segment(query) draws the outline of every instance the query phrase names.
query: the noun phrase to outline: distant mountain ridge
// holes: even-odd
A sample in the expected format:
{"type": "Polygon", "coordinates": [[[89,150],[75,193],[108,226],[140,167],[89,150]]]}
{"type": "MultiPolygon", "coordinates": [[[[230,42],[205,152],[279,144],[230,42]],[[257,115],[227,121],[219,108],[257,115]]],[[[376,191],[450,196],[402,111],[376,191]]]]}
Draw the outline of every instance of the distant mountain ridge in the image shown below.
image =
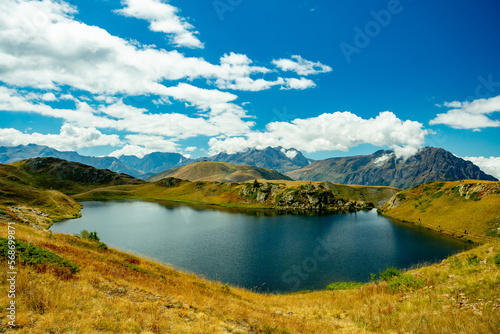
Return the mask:
{"type": "Polygon", "coordinates": [[[184,166],[199,161],[207,161],[226,162],[239,165],[248,165],[275,170],[283,173],[306,166],[315,160],[305,158],[301,152],[294,149],[285,149],[281,147],[273,148],[269,147],[263,150],[251,149],[247,151],[233,154],[222,153],[209,157],[204,157],[196,159],[190,159],[178,153],[170,153],[154,152],[146,155],[142,158],[123,155],[118,158],[112,157],[97,157],[83,156],[75,152],[64,152],[45,146],[30,144],[13,147],[0,147],[0,163],[6,164],[27,159],[41,157],[53,157],[69,161],[78,162],[101,169],[107,169],[119,173],[125,173],[137,178],[146,179],[166,170],[184,166]]]}
{"type": "Polygon", "coordinates": [[[268,147],[262,150],[252,149],[242,152],[232,154],[220,153],[212,157],[196,159],[197,161],[204,160],[208,160],[220,162],[226,162],[238,165],[251,165],[269,169],[273,169],[281,173],[285,173],[297,169],[307,166],[315,160],[306,158],[301,152],[295,149],[286,149],[282,147],[268,147]]]}
{"type": "Polygon", "coordinates": [[[464,179],[468,179],[492,181],[497,181],[496,178],[483,172],[471,162],[460,158],[441,148],[425,147],[420,150],[414,155],[406,159],[396,157],[393,151],[381,150],[369,155],[335,158],[316,161],[305,167],[285,174],[297,180],[326,181],[343,184],[357,184],[379,186],[390,186],[405,189],[417,185],[433,181],[454,181],[464,179]]]}
{"type": "Polygon", "coordinates": [[[418,184],[434,181],[453,181],[463,179],[498,180],[492,176],[485,173],[478,167],[471,162],[457,157],[444,149],[428,147],[422,149],[415,155],[407,159],[397,159],[392,151],[386,150],[381,150],[369,155],[325,159],[316,161],[304,157],[300,151],[278,147],[273,148],[269,147],[261,150],[253,149],[234,154],[220,153],[214,156],[195,159],[189,159],[178,153],[163,153],[157,152],[146,155],[141,159],[135,156],[107,157],[93,157],[83,156],[75,152],[63,152],[44,146],[30,144],[25,146],[21,145],[16,147],[0,147],[0,163],[9,163],[21,160],[38,157],[55,157],[60,159],[82,163],[101,169],[108,169],[115,172],[127,174],[140,179],[146,179],[167,170],[184,166],[194,162],[205,161],[225,162],[237,165],[247,165],[276,170],[285,174],[292,179],[314,181],[326,181],[343,184],[351,184],[385,186],[391,186],[399,188],[408,188],[418,184]]]}
{"type": "Polygon", "coordinates": [[[53,157],[68,161],[77,162],[100,169],[107,169],[119,173],[123,173],[138,178],[145,179],[162,171],[181,166],[187,161],[193,161],[177,153],[163,153],[157,152],[146,155],[141,159],[135,156],[122,156],[118,158],[112,157],[98,157],[82,156],[76,152],[68,151],[59,151],[49,147],[32,144],[27,145],[21,145],[14,147],[0,147],[0,163],[5,164],[27,159],[42,157],[53,157]]]}

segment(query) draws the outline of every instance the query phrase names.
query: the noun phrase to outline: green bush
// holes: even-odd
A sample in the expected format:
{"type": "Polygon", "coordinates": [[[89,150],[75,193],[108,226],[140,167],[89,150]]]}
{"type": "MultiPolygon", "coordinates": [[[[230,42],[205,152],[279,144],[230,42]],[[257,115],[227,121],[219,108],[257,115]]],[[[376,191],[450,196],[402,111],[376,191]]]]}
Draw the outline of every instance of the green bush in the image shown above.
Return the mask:
{"type": "Polygon", "coordinates": [[[478,259],[477,255],[473,254],[472,255],[468,255],[467,258],[467,263],[470,265],[478,265],[480,262],[479,257],[478,259]]]}
{"type": "MultiPolygon", "coordinates": [[[[78,266],[52,252],[16,239],[15,243],[16,261],[20,261],[20,264],[29,265],[42,272],[47,271],[47,269],[51,269],[56,275],[62,278],[70,278],[79,270],[78,266]]],[[[6,238],[0,238],[0,257],[7,259],[9,255],[9,240],[6,238]]]]}
{"type": "Polygon", "coordinates": [[[402,192],[401,192],[397,194],[397,198],[402,201],[406,200],[407,196],[406,193],[402,192]]]}
{"type": "Polygon", "coordinates": [[[379,271],[380,279],[387,282],[388,281],[394,277],[400,276],[402,273],[400,270],[394,267],[387,267],[386,271],[380,272],[379,271]]]}
{"type": "Polygon", "coordinates": [[[100,240],[101,239],[97,236],[97,232],[89,232],[86,230],[82,230],[80,233],[80,234],[75,235],[82,239],[99,242],[100,240]]]}
{"type": "Polygon", "coordinates": [[[498,253],[494,258],[494,263],[499,266],[500,266],[500,253],[498,253]]]}
{"type": "Polygon", "coordinates": [[[108,248],[107,244],[106,244],[102,242],[101,241],[97,247],[100,250],[108,250],[108,248]]]}
{"type": "Polygon", "coordinates": [[[440,191],[436,193],[432,195],[431,194],[431,198],[440,198],[444,193],[444,191],[440,191]]]}

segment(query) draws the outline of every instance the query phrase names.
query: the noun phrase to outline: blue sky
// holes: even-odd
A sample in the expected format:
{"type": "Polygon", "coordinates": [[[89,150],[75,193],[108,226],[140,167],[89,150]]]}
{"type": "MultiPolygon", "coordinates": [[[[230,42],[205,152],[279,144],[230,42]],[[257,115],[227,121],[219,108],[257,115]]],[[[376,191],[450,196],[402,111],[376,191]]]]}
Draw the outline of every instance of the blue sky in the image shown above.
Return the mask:
{"type": "Polygon", "coordinates": [[[145,154],[154,151],[177,152],[195,157],[226,151],[231,153],[254,147],[278,146],[295,147],[314,159],[369,153],[381,148],[391,148],[401,155],[411,155],[421,146],[442,147],[461,157],[468,157],[482,167],[500,170],[499,148],[500,74],[498,37],[500,5],[497,1],[432,1],[428,0],[352,1],[171,0],[75,1],[49,0],[40,1],[4,0],[0,7],[0,145],[41,144],[91,155],[145,154]]]}

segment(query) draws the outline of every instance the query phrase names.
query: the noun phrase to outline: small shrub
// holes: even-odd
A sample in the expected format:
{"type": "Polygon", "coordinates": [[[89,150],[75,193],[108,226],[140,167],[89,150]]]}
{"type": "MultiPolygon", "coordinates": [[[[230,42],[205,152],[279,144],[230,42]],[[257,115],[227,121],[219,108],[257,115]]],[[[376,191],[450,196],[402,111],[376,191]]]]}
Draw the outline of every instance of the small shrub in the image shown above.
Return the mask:
{"type": "MultiPolygon", "coordinates": [[[[52,271],[57,276],[66,279],[70,278],[79,270],[78,266],[52,252],[31,244],[19,240],[15,240],[15,247],[16,257],[21,264],[33,266],[36,271],[45,272],[48,270],[52,271]]],[[[7,259],[9,255],[9,240],[5,238],[0,238],[0,257],[7,259]]]]}
{"type": "Polygon", "coordinates": [[[442,188],[445,184],[445,182],[437,182],[434,184],[434,188],[437,190],[442,188]]]}
{"type": "Polygon", "coordinates": [[[467,258],[467,263],[470,265],[478,265],[480,262],[479,257],[478,259],[477,255],[473,254],[472,255],[468,255],[467,258]]]}
{"type": "Polygon", "coordinates": [[[500,266],[500,253],[498,253],[494,258],[494,260],[493,258],[495,264],[498,266],[500,266]]]}
{"type": "Polygon", "coordinates": [[[95,231],[93,232],[89,232],[86,230],[82,230],[80,233],[80,234],[75,235],[82,239],[99,242],[100,240],[100,239],[95,231]]]}
{"type": "Polygon", "coordinates": [[[226,284],[225,284],[221,286],[221,290],[225,293],[229,293],[230,292],[230,288],[227,282],[226,284]]]}
{"type": "Polygon", "coordinates": [[[386,271],[380,272],[379,271],[380,279],[387,282],[388,281],[394,277],[400,276],[402,273],[400,270],[394,267],[387,267],[386,271]]]}
{"type": "Polygon", "coordinates": [[[407,194],[402,192],[397,194],[397,198],[402,201],[406,200],[407,196],[405,195],[407,194]]]}
{"type": "Polygon", "coordinates": [[[432,195],[431,194],[431,198],[435,198],[433,199],[440,198],[444,193],[444,191],[440,191],[436,193],[432,195]]]}
{"type": "Polygon", "coordinates": [[[102,242],[100,242],[97,247],[100,250],[108,250],[108,248],[107,244],[106,244],[102,242]]]}

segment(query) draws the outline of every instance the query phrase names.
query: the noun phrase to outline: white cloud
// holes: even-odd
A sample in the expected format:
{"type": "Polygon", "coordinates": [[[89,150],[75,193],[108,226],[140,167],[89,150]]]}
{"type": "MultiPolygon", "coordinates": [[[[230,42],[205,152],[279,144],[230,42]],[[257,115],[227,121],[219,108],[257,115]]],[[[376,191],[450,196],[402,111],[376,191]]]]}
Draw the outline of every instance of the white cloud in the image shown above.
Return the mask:
{"type": "Polygon", "coordinates": [[[484,157],[464,157],[463,159],[473,162],[476,165],[484,172],[493,176],[500,180],[500,157],[492,157],[488,158],[484,157]]]}
{"type": "MultiPolygon", "coordinates": [[[[204,110],[214,107],[218,109],[236,110],[236,95],[214,89],[199,88],[187,83],[175,83],[169,87],[159,83],[202,78],[222,89],[258,91],[281,85],[287,88],[305,89],[304,82],[300,85],[295,81],[278,78],[272,80],[251,77],[255,75],[264,75],[273,71],[261,66],[254,66],[252,61],[245,55],[231,53],[221,56],[219,65],[210,63],[201,58],[187,57],[175,50],[168,51],[131,42],[112,35],[103,29],[77,21],[73,17],[77,9],[62,1],[49,0],[39,1],[24,1],[4,0],[0,6],[0,81],[12,86],[37,88],[41,90],[60,91],[66,86],[77,90],[86,91],[109,103],[115,94],[136,95],[160,95],[164,98],[172,98],[204,110]]],[[[143,9],[138,8],[138,1],[130,2],[131,7],[152,15],[149,5],[156,2],[149,0],[143,9]]],[[[62,98],[71,98],[63,92],[62,98]]],[[[161,7],[170,5],[157,2],[161,7]]],[[[308,81],[307,86],[312,87],[312,83],[308,81]]]]}
{"type": "Polygon", "coordinates": [[[496,96],[488,99],[478,99],[471,102],[461,102],[457,101],[449,102],[445,102],[443,106],[450,108],[454,108],[445,113],[438,114],[434,119],[429,122],[430,125],[443,124],[458,129],[473,129],[477,130],[482,128],[493,127],[500,127],[500,121],[487,116],[493,113],[500,111],[500,96],[496,96]]]}
{"type": "Polygon", "coordinates": [[[393,154],[385,154],[381,156],[372,161],[374,165],[381,166],[385,164],[385,163],[393,157],[393,154]]]}
{"type": "Polygon", "coordinates": [[[146,155],[155,152],[154,150],[148,149],[147,148],[135,145],[127,145],[129,144],[126,145],[120,149],[114,151],[107,155],[109,156],[118,158],[124,155],[127,156],[136,156],[140,158],[142,158],[146,155]]]}
{"type": "Polygon", "coordinates": [[[193,29],[195,28],[183,18],[178,16],[178,8],[171,5],[160,0],[122,0],[122,3],[125,7],[114,12],[128,17],[132,17],[145,20],[150,23],[150,30],[156,32],[162,32],[171,36],[171,42],[177,46],[195,48],[203,48],[201,41],[195,35],[199,33],[193,29]]]}
{"type": "Polygon", "coordinates": [[[367,143],[376,146],[388,146],[394,149],[397,156],[405,156],[415,153],[424,142],[426,136],[429,132],[423,128],[421,123],[412,121],[403,121],[397,118],[395,114],[386,111],[380,113],[376,118],[364,119],[349,112],[326,113],[316,117],[305,119],[296,119],[290,122],[277,122],[269,123],[266,127],[267,132],[251,132],[245,136],[231,137],[227,136],[210,139],[209,143],[211,154],[223,151],[230,153],[240,152],[252,147],[260,149],[270,146],[274,147],[281,146],[287,148],[293,147],[299,150],[310,152],[337,150],[346,151],[350,148],[358,145],[367,143]]]}
{"type": "Polygon", "coordinates": [[[293,149],[289,150],[287,150],[284,148],[282,148],[281,151],[282,152],[290,159],[294,159],[297,155],[298,153],[297,151],[293,149]]]}
{"type": "Polygon", "coordinates": [[[291,57],[293,59],[285,59],[273,60],[272,63],[283,71],[292,71],[302,76],[313,75],[320,73],[324,73],[331,72],[332,68],[319,62],[314,62],[303,59],[300,55],[295,55],[291,57]]]}
{"type": "MultiPolygon", "coordinates": [[[[187,57],[175,50],[169,51],[113,36],[102,28],[88,25],[74,18],[77,8],[61,0],[2,0],[0,4],[0,111],[32,113],[64,120],[69,126],[84,129],[124,131],[136,135],[158,136],[174,144],[178,139],[200,136],[242,136],[252,132],[253,121],[246,121],[250,116],[237,102],[238,96],[222,89],[257,91],[278,87],[285,89],[304,89],[316,86],[310,79],[282,78],[276,70],[257,65],[245,55],[230,52],[220,57],[219,64],[213,64],[202,58],[187,57]],[[123,103],[122,96],[142,96],[156,103],[155,113],[123,103]],[[193,116],[169,110],[173,100],[183,102],[193,116]],[[46,103],[60,100],[74,103],[74,107],[59,109],[46,103]],[[207,88],[197,87],[200,82],[207,88]]],[[[152,30],[167,33],[176,45],[203,47],[196,37],[197,32],[184,18],[180,17],[177,8],[159,0],[124,0],[120,14],[147,20],[152,30]]],[[[307,61],[298,56],[293,56],[293,71],[306,75],[330,71],[328,66],[307,61]]],[[[55,135],[41,135],[36,133],[21,138],[13,132],[20,141],[37,140],[39,144],[47,144],[55,135]]],[[[153,148],[143,136],[144,143],[132,142],[131,136],[126,142],[130,150],[143,147],[142,153],[153,148]]],[[[91,144],[100,144],[90,139],[91,144]]]]}
{"type": "Polygon", "coordinates": [[[54,95],[56,94],[50,93],[46,93],[41,96],[41,98],[42,100],[48,102],[56,101],[58,100],[56,96],[54,95]]]}
{"type": "MultiPolygon", "coordinates": [[[[0,86],[0,110],[18,112],[37,113],[42,115],[62,119],[79,127],[92,127],[104,129],[111,129],[141,134],[147,134],[178,138],[187,138],[199,136],[216,136],[222,134],[240,135],[249,132],[253,122],[242,120],[247,116],[242,108],[227,109],[223,103],[219,109],[216,104],[209,116],[190,117],[179,113],[163,113],[153,114],[144,108],[138,108],[125,104],[120,100],[110,105],[100,104],[95,107],[75,99],[76,106],[75,110],[53,108],[45,104],[29,101],[20,91],[0,86]]],[[[186,89],[186,92],[193,94],[203,94],[203,91],[186,89]]]]}
{"type": "Polygon", "coordinates": [[[304,78],[297,79],[295,78],[286,78],[285,81],[286,85],[280,88],[288,90],[291,89],[302,90],[315,87],[316,85],[312,80],[304,78]]]}
{"type": "Polygon", "coordinates": [[[24,133],[12,128],[6,128],[0,129],[0,145],[5,146],[9,146],[26,145],[31,143],[48,146],[60,150],[75,150],[81,148],[106,145],[116,146],[122,144],[117,135],[106,135],[94,128],[84,128],[78,127],[68,124],[64,124],[61,128],[59,134],[42,134],[35,132],[30,134],[24,133]]]}

